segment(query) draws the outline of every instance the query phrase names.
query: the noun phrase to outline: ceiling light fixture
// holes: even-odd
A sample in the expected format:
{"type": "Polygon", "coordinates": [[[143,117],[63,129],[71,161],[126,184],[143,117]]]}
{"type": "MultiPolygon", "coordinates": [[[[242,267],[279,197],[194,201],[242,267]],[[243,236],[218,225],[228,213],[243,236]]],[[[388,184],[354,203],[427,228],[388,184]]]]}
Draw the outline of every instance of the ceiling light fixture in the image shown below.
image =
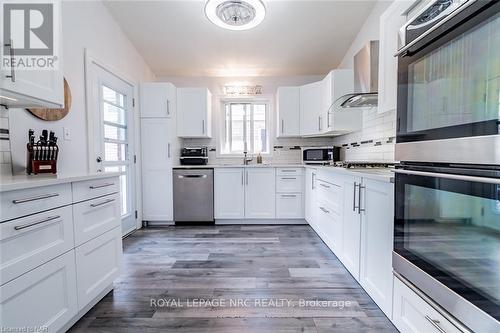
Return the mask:
{"type": "Polygon", "coordinates": [[[261,23],[264,19],[266,12],[265,4],[260,0],[208,0],[205,6],[205,13],[207,17],[211,22],[220,27],[231,30],[239,30],[237,31],[252,29],[261,23]]]}

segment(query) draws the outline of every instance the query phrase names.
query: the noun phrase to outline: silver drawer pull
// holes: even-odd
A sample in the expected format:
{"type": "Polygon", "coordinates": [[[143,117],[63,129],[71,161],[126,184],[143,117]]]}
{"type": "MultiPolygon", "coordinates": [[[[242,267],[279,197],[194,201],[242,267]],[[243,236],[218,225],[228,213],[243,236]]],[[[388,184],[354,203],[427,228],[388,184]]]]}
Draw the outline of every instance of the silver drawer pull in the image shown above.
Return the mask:
{"type": "Polygon", "coordinates": [[[321,186],[325,188],[329,188],[331,187],[322,183],[320,183],[320,187],[321,186]]]}
{"type": "Polygon", "coordinates": [[[323,207],[318,207],[325,213],[330,213],[328,210],[323,207]]]}
{"type": "Polygon", "coordinates": [[[33,226],[51,221],[55,220],[60,218],[60,216],[52,216],[54,217],[49,217],[45,219],[39,221],[26,224],[17,226],[14,227],[15,230],[20,230],[33,226]]]}
{"type": "Polygon", "coordinates": [[[39,196],[21,199],[12,200],[13,204],[19,204],[34,201],[41,200],[45,199],[59,196],[59,194],[58,193],[55,193],[51,194],[41,195],[39,196]]]}
{"type": "Polygon", "coordinates": [[[294,173],[298,171],[296,170],[281,170],[282,172],[287,173],[294,173]]]}
{"type": "Polygon", "coordinates": [[[102,202],[94,204],[90,204],[90,206],[94,208],[95,207],[96,207],[112,202],[116,200],[114,199],[110,199],[106,200],[102,202]]]}
{"type": "Polygon", "coordinates": [[[432,319],[430,316],[426,315],[425,318],[428,322],[430,322],[433,327],[437,329],[440,333],[448,333],[438,324],[440,324],[439,320],[432,319]]]}
{"type": "Polygon", "coordinates": [[[294,195],[290,194],[291,195],[281,195],[281,197],[286,198],[296,198],[297,196],[298,195],[294,195]]]}
{"type": "Polygon", "coordinates": [[[280,179],[285,180],[295,180],[298,178],[294,177],[283,177],[280,179]]]}
{"type": "Polygon", "coordinates": [[[104,183],[106,184],[96,185],[89,186],[90,189],[96,189],[112,186],[115,184],[113,183],[104,183]]]}

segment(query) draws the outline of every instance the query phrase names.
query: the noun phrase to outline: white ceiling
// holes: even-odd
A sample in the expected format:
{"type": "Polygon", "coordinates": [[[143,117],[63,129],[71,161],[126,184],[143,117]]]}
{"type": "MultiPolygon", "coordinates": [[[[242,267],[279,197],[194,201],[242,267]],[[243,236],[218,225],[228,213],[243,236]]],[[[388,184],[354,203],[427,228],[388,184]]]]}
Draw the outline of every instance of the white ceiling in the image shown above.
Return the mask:
{"type": "Polygon", "coordinates": [[[324,74],[337,67],[374,5],[374,0],[361,1],[313,0],[305,1],[265,0],[267,12],[264,22],[256,28],[248,31],[230,31],[219,28],[208,21],[204,14],[204,0],[123,1],[105,1],[105,5],[157,76],[224,76],[222,77],[317,75],[324,74]]]}

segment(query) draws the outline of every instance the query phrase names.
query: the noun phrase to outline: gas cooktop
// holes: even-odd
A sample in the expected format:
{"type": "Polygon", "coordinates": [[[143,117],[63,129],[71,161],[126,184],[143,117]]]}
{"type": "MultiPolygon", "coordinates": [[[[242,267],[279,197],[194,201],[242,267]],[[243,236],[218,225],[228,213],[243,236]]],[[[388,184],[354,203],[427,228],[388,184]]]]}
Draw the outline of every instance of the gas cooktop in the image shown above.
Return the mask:
{"type": "Polygon", "coordinates": [[[395,163],[385,162],[363,161],[342,161],[338,162],[335,162],[333,166],[337,167],[348,168],[389,168],[394,167],[395,163]]]}

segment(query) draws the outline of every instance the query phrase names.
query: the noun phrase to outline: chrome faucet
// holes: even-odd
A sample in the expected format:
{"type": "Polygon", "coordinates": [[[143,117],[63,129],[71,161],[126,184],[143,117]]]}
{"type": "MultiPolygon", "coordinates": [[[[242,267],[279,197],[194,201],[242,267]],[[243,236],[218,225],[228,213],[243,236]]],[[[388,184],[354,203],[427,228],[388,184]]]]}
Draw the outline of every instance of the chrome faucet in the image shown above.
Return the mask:
{"type": "Polygon", "coordinates": [[[248,154],[245,150],[244,153],[244,159],[243,161],[244,165],[248,165],[249,163],[250,162],[254,159],[252,158],[247,158],[247,154],[248,154]]]}

